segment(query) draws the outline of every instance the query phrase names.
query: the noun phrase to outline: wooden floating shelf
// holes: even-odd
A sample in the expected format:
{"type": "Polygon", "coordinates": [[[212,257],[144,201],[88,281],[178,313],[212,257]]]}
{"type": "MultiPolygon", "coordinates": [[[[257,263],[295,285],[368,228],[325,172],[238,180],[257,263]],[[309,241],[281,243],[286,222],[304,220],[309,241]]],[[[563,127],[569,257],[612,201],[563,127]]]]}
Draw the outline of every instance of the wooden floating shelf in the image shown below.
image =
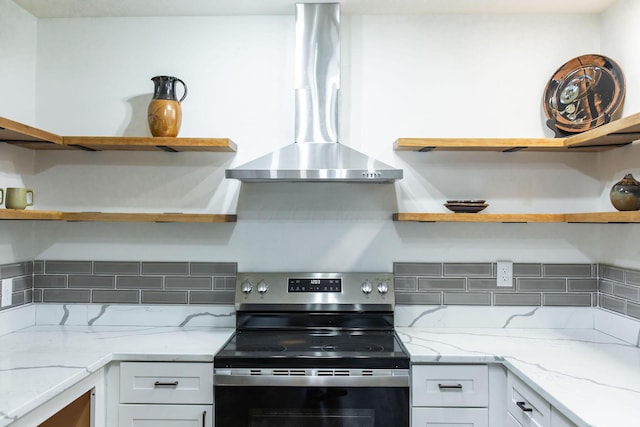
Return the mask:
{"type": "Polygon", "coordinates": [[[223,138],[182,138],[160,137],[103,137],[65,136],[63,139],[63,145],[77,149],[81,149],[89,151],[155,151],[178,152],[237,152],[237,145],[229,139],[223,138]]]}
{"type": "Polygon", "coordinates": [[[227,138],[187,138],[155,137],[104,137],[82,136],[61,136],[22,124],[5,118],[0,117],[0,141],[25,148],[37,150],[75,150],[98,151],[154,151],[177,152],[237,152],[237,146],[233,141],[227,138]]]}
{"type": "Polygon", "coordinates": [[[533,151],[595,152],[608,150],[630,144],[640,138],[640,112],[636,114],[620,119],[585,132],[562,138],[401,138],[396,140],[394,144],[394,151],[490,151],[513,152],[522,150],[533,151]]]}
{"type": "Polygon", "coordinates": [[[237,221],[237,216],[230,214],[202,214],[180,213],[126,213],[104,212],[71,212],[40,210],[22,210],[0,209],[0,220],[45,220],[78,222],[82,221],[91,222],[147,222],[168,223],[172,222],[179,223],[228,223],[237,221]]]}
{"type": "Polygon", "coordinates": [[[563,214],[545,213],[505,213],[501,214],[475,213],[399,213],[393,214],[393,220],[401,222],[471,222],[494,223],[640,223],[640,211],[628,211],[625,212],[570,213],[563,214]]]}
{"type": "Polygon", "coordinates": [[[1,117],[0,118],[0,141],[13,144],[28,146],[31,144],[38,145],[62,145],[62,137],[58,135],[51,133],[26,125],[1,117]]]}

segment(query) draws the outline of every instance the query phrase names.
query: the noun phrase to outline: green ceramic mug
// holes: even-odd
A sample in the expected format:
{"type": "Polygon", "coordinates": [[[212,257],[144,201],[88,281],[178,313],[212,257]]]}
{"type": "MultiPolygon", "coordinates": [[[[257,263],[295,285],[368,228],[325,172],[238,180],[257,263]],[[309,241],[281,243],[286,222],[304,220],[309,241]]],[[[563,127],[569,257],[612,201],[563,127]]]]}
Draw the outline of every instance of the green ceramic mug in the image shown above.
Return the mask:
{"type": "Polygon", "coordinates": [[[11,209],[24,209],[28,206],[32,206],[34,202],[34,194],[33,190],[24,188],[7,188],[4,194],[4,200],[6,208],[11,209]]]}

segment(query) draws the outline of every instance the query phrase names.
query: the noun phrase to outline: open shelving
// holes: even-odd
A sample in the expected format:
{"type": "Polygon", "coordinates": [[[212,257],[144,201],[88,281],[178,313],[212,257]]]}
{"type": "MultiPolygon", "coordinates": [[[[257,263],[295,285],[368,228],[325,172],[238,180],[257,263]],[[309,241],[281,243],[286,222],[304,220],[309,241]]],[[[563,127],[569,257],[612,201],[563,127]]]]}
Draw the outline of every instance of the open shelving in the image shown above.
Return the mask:
{"type": "Polygon", "coordinates": [[[0,220],[46,220],[50,221],[89,222],[139,222],[176,223],[228,223],[237,221],[237,216],[230,214],[179,213],[133,213],[111,212],[70,212],[47,210],[32,210],[28,209],[24,210],[0,209],[0,220]]]}
{"type": "Polygon", "coordinates": [[[582,213],[470,213],[396,213],[392,216],[394,221],[403,222],[467,222],[498,223],[640,223],[640,211],[627,211],[623,212],[604,212],[582,213]]]}
{"type": "Polygon", "coordinates": [[[531,151],[555,151],[598,152],[613,149],[627,145],[640,138],[640,112],[636,114],[617,120],[582,133],[560,138],[399,138],[394,142],[394,151],[418,151],[422,152],[435,151],[491,151],[512,152],[524,150],[531,151]]]}
{"type": "Polygon", "coordinates": [[[0,117],[0,141],[25,148],[36,150],[75,150],[98,151],[155,151],[178,152],[237,152],[237,146],[233,141],[227,138],[193,138],[171,137],[106,137],[84,136],[61,136],[14,121],[0,117]]]}

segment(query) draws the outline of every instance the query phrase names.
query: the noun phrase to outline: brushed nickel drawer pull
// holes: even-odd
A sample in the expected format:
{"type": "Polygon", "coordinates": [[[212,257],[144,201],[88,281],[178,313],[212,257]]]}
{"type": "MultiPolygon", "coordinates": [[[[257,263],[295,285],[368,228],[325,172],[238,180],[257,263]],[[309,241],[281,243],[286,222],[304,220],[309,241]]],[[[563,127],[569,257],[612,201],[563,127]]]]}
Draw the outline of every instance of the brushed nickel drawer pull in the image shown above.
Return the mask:
{"type": "Polygon", "coordinates": [[[452,385],[444,384],[438,384],[439,389],[445,391],[447,390],[462,391],[463,386],[461,385],[463,384],[450,384],[452,385]]]}
{"type": "Polygon", "coordinates": [[[521,401],[517,402],[516,401],[516,405],[524,412],[532,412],[533,410],[532,408],[528,407],[525,406],[525,402],[521,401]]]}
{"type": "Polygon", "coordinates": [[[160,388],[164,387],[169,388],[177,388],[179,383],[178,381],[170,382],[164,382],[156,381],[154,384],[154,388],[160,388]]]}

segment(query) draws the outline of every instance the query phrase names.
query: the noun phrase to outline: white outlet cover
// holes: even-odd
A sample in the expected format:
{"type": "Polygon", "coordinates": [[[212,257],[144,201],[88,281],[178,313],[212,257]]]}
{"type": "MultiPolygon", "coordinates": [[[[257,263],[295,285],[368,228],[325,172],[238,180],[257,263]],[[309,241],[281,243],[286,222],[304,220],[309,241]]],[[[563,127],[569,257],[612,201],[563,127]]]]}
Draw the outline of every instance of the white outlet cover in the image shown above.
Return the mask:
{"type": "Polygon", "coordinates": [[[499,287],[513,287],[513,261],[497,261],[496,278],[496,285],[499,287]]]}
{"type": "Polygon", "coordinates": [[[11,305],[12,301],[12,297],[13,285],[12,287],[13,278],[2,279],[2,286],[1,293],[2,297],[1,302],[1,307],[5,307],[11,305]]]}

